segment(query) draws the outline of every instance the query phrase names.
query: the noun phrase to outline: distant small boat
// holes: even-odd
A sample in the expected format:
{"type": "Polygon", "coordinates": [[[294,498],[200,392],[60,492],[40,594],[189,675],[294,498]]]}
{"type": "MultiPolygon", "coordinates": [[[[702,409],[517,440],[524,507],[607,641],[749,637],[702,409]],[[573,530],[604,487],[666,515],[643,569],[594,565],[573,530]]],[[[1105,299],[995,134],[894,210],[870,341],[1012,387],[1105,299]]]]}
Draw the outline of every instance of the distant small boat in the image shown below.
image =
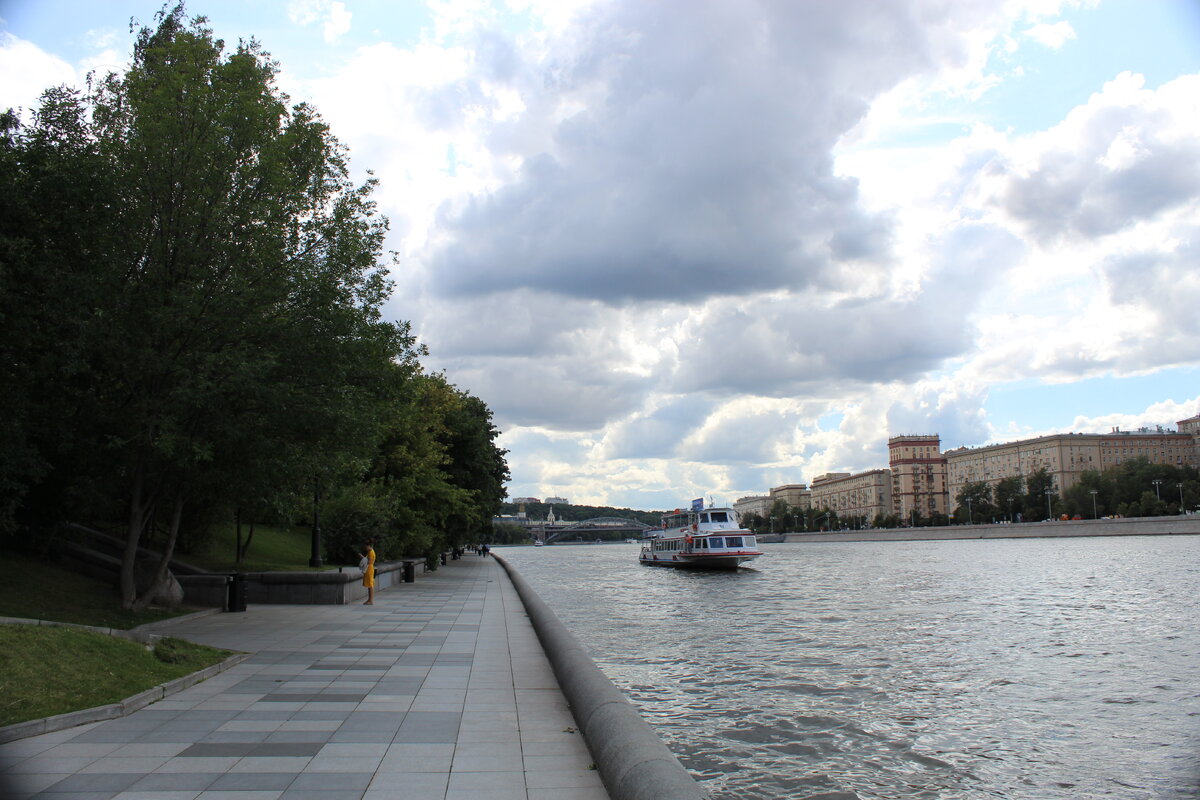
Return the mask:
{"type": "Polygon", "coordinates": [[[534,542],[534,547],[543,547],[545,544],[543,540],[539,539],[535,539],[534,542]]]}
{"type": "Polygon", "coordinates": [[[677,509],[663,517],[662,529],[646,541],[639,555],[639,562],[648,565],[698,569],[733,569],[762,555],[753,532],[740,527],[737,512],[727,507],[703,508],[702,501],[698,500],[687,510],[677,509]]]}

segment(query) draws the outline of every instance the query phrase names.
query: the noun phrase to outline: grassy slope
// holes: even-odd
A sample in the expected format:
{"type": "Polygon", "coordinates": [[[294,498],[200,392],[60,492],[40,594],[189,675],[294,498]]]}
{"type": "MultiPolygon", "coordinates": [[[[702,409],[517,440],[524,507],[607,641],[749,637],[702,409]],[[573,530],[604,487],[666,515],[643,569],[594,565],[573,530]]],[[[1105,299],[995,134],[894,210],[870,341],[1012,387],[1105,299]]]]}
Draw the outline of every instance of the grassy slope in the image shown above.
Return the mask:
{"type": "MultiPolygon", "coordinates": [[[[181,559],[196,566],[216,572],[228,572],[237,569],[244,572],[290,570],[310,570],[308,564],[311,553],[310,531],[307,527],[286,528],[257,525],[245,561],[240,565],[235,565],[236,527],[229,525],[216,528],[210,540],[203,549],[196,553],[178,554],[181,559]]],[[[248,532],[248,526],[243,525],[243,538],[248,532]]]]}
{"type": "Polygon", "coordinates": [[[0,726],[117,702],[159,684],[189,674],[226,658],[229,652],[172,639],[164,639],[156,649],[158,656],[139,643],[78,629],[24,625],[0,625],[0,726]]]}
{"type": "Polygon", "coordinates": [[[103,627],[126,629],[150,622],[190,612],[196,609],[151,609],[139,615],[121,610],[118,595],[115,588],[104,582],[59,568],[53,564],[24,555],[3,550],[0,554],[0,616],[61,621],[103,627]]]}
{"type": "MultiPolygon", "coordinates": [[[[95,633],[62,628],[21,625],[0,625],[0,726],[115,702],[224,659],[227,652],[175,640],[158,647],[161,656],[178,659],[173,663],[163,663],[141,645],[95,633]]],[[[107,583],[61,569],[53,564],[4,550],[0,554],[0,616],[61,621],[94,626],[127,629],[156,620],[191,612],[195,609],[151,609],[137,616],[121,610],[117,591],[107,583]]]]}

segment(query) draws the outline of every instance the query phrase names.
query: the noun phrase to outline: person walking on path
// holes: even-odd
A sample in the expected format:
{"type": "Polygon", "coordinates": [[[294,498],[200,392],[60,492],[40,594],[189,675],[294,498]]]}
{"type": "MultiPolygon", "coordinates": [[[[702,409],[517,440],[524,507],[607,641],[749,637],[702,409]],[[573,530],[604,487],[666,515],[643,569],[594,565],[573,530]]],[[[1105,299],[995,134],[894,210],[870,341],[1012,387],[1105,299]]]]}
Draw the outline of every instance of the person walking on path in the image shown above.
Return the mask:
{"type": "Polygon", "coordinates": [[[376,554],[373,548],[373,539],[367,539],[363,547],[363,557],[360,563],[363,573],[363,586],[367,588],[368,596],[363,605],[373,605],[373,600],[375,581],[375,570],[376,554]]]}

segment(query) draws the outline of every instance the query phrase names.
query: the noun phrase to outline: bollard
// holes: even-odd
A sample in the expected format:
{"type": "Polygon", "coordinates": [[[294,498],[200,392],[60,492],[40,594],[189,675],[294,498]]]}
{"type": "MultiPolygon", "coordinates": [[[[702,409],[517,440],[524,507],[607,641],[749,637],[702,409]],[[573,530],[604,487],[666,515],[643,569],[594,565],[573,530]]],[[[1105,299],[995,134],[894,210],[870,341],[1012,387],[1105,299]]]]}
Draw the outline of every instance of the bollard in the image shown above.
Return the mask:
{"type": "Polygon", "coordinates": [[[447,564],[447,559],[446,552],[445,554],[444,552],[440,554],[440,562],[443,566],[447,564]]]}
{"type": "Polygon", "coordinates": [[[234,573],[229,580],[227,587],[227,612],[245,612],[247,608],[246,601],[245,576],[241,573],[234,573]]]}
{"type": "Polygon", "coordinates": [[[403,573],[403,580],[407,583],[413,583],[415,580],[415,564],[412,560],[404,562],[403,573]]]}

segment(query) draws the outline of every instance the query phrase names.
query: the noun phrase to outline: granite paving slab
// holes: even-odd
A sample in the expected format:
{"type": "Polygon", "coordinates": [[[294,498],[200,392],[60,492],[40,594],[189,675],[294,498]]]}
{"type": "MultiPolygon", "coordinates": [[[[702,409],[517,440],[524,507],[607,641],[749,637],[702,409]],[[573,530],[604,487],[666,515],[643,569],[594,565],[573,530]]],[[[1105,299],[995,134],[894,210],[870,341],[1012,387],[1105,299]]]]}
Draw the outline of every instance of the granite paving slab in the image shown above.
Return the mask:
{"type": "Polygon", "coordinates": [[[414,800],[518,799],[609,800],[583,738],[574,732],[574,721],[519,598],[504,570],[491,558],[466,555],[412,582],[378,591],[375,606],[249,605],[245,613],[219,613],[172,623],[171,635],[252,655],[238,665],[128,716],[0,744],[0,798],[63,798],[121,800],[188,798],[273,800],[395,798],[414,800]]]}

